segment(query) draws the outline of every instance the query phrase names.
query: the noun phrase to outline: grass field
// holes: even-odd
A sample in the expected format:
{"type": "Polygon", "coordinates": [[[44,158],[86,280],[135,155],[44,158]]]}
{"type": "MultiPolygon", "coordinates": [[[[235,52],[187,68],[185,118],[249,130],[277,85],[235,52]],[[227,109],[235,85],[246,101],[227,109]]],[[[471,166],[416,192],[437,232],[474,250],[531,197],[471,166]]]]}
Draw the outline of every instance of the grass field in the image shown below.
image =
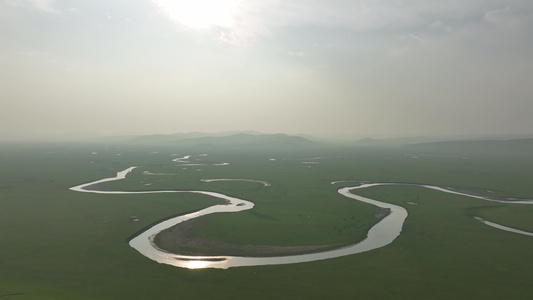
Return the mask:
{"type": "Polygon", "coordinates": [[[126,239],[145,226],[169,216],[214,205],[218,200],[195,194],[101,195],[72,192],[69,187],[102,178],[114,176],[116,172],[135,165],[139,167],[124,180],[102,184],[101,188],[126,190],[193,189],[216,191],[255,202],[254,210],[238,213],[209,215],[197,234],[239,244],[284,245],[347,244],[363,239],[366,231],[375,221],[376,208],[341,196],[335,190],[350,183],[331,185],[334,180],[364,180],[382,182],[410,182],[469,189],[482,193],[519,197],[533,198],[533,156],[475,152],[437,154],[427,149],[331,147],[318,147],[291,149],[238,150],[221,147],[182,148],[168,144],[141,145],[86,143],[7,143],[0,146],[0,297],[19,299],[166,299],[170,298],[213,299],[407,299],[530,299],[532,292],[533,238],[501,231],[487,226],[473,219],[475,215],[506,226],[533,232],[533,206],[488,202],[416,187],[388,186],[360,190],[361,195],[404,206],[409,213],[401,236],[388,246],[366,253],[322,261],[290,265],[234,268],[226,270],[188,270],[155,263],[128,246],[126,239]],[[269,181],[269,187],[250,182],[201,182],[206,178],[244,178],[269,181]],[[201,166],[178,166],[170,160],[188,154],[205,154],[209,156],[193,156],[201,166]],[[145,171],[173,175],[146,175],[145,171]],[[139,222],[130,222],[130,216],[138,216],[139,222]],[[221,162],[229,162],[228,166],[211,166],[221,162]]]}

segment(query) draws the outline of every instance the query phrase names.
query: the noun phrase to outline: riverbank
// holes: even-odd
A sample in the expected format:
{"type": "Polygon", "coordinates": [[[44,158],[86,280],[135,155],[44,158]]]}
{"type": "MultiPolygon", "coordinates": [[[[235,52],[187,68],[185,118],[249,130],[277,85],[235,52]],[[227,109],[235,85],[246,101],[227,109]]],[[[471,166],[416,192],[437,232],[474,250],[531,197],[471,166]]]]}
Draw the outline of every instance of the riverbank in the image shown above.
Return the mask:
{"type": "Polygon", "coordinates": [[[162,231],[156,235],[153,241],[159,249],[182,255],[201,256],[212,256],[223,255],[253,257],[262,257],[292,255],[311,253],[315,252],[328,250],[340,247],[341,245],[320,245],[298,246],[251,245],[251,244],[242,245],[230,243],[216,239],[197,235],[195,231],[208,222],[205,218],[198,218],[185,221],[175,226],[162,231]]]}

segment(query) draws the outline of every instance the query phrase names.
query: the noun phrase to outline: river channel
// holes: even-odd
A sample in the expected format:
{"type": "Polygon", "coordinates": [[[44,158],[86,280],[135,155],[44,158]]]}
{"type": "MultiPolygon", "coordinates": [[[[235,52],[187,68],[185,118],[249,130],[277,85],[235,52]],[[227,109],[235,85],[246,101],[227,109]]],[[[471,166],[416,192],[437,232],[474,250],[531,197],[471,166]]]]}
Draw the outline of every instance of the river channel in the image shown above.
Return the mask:
{"type": "MultiPolygon", "coordinates": [[[[131,167],[120,172],[114,177],[106,178],[83,184],[70,188],[72,191],[105,194],[143,194],[166,193],[198,193],[226,200],[227,204],[214,205],[198,211],[166,220],[157,224],[130,240],[129,245],[145,256],[157,262],[179,267],[192,269],[205,268],[215,268],[226,269],[232,267],[289,264],[316,261],[349,255],[368,251],[382,247],[391,243],[400,235],[404,222],[408,215],[407,210],[400,206],[375,200],[357,195],[353,191],[375,186],[388,185],[401,185],[418,186],[437,190],[448,193],[467,196],[490,201],[495,201],[507,203],[533,204],[533,200],[508,201],[470,194],[447,188],[425,185],[394,183],[364,183],[356,186],[340,188],[338,192],[343,196],[367,203],[390,210],[389,214],[372,227],[368,232],[366,239],[358,243],[337,249],[314,253],[297,255],[270,257],[207,256],[189,256],[170,253],[157,248],[153,241],[154,237],[161,231],[187,220],[214,213],[235,212],[252,209],[254,204],[249,201],[215,192],[189,190],[191,191],[175,190],[147,191],[109,191],[90,189],[86,188],[100,183],[124,179],[128,173],[132,171],[137,167],[131,167]]],[[[477,218],[480,221],[490,226],[504,230],[529,235],[533,234],[513,229],[477,218]]],[[[218,179],[223,182],[229,179],[218,179]]],[[[267,185],[263,181],[258,182],[267,185]]],[[[242,179],[248,181],[255,180],[242,179]]]]}

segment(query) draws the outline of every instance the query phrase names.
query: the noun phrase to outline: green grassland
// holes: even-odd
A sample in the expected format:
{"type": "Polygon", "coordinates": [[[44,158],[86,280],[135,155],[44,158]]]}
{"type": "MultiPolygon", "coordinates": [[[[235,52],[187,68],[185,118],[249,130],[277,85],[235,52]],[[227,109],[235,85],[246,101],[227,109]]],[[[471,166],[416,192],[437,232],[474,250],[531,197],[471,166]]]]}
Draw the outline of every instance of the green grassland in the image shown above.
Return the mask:
{"type": "Polygon", "coordinates": [[[367,230],[376,222],[376,208],[341,196],[335,190],[353,183],[330,184],[336,180],[420,183],[455,187],[493,195],[533,198],[533,156],[522,153],[510,155],[478,151],[393,147],[384,148],[313,146],[280,148],[258,147],[179,146],[172,143],[137,144],[99,143],[7,143],[0,146],[0,297],[19,299],[166,299],[171,298],[210,299],[354,299],[530,299],[532,292],[533,238],[494,229],[474,220],[473,216],[523,230],[533,231],[533,206],[498,203],[443,193],[418,187],[386,186],[360,190],[361,195],[404,206],[409,213],[401,235],[390,245],[370,252],[322,261],[289,265],[233,268],[226,270],[189,270],[156,263],[139,254],[127,244],[126,239],[146,226],[169,216],[207,207],[221,201],[197,194],[112,195],[80,193],[68,190],[71,186],[111,176],[130,166],[140,166],[124,180],[102,184],[100,188],[112,190],[147,190],[174,189],[215,191],[252,201],[256,207],[247,211],[206,216],[207,221],[196,234],[239,244],[282,245],[348,244],[363,239],[367,230]],[[178,166],[170,160],[183,155],[210,154],[191,157],[205,164],[228,162],[227,166],[178,166]],[[271,186],[248,182],[200,182],[206,178],[243,178],[269,181],[271,186]],[[173,175],[145,175],[144,171],[173,175]],[[139,216],[139,222],[130,222],[130,216],[139,216]],[[320,164],[303,164],[313,160],[320,164]]]}

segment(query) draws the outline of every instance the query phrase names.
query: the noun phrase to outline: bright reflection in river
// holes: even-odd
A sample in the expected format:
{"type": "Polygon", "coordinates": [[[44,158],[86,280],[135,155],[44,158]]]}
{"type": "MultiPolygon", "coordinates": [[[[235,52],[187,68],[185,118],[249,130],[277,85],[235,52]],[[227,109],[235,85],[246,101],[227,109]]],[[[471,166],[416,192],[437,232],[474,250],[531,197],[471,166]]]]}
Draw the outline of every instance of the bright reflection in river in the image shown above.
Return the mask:
{"type": "Polygon", "coordinates": [[[192,260],[187,262],[186,262],[183,264],[185,268],[192,269],[200,269],[208,267],[209,263],[209,261],[202,261],[196,260],[192,260]]]}

